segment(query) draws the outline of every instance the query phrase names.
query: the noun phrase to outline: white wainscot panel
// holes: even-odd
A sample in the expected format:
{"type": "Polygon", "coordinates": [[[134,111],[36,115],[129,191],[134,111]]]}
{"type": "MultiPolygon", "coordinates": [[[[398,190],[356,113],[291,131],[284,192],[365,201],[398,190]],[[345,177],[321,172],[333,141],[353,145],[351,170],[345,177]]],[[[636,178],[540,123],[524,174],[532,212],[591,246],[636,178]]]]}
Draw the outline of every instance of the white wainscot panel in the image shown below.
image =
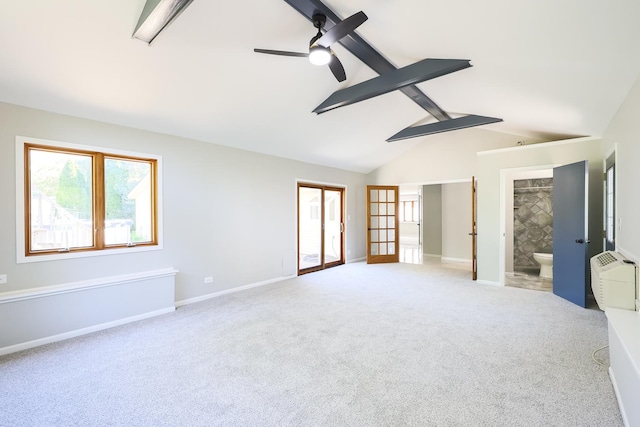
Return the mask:
{"type": "Polygon", "coordinates": [[[107,277],[93,280],[5,293],[0,293],[0,323],[2,327],[0,335],[0,355],[6,354],[73,337],[119,325],[175,311],[175,276],[178,271],[168,267],[164,269],[117,276],[107,277]]]}

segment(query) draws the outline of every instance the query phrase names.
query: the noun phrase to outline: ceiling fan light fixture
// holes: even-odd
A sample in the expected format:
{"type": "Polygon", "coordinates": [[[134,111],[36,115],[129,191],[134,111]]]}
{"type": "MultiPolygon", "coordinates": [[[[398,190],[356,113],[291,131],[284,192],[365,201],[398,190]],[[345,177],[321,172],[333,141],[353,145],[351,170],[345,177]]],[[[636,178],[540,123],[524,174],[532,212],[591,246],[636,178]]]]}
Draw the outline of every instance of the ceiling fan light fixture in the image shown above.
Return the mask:
{"type": "Polygon", "coordinates": [[[150,44],[160,32],[170,24],[185,8],[191,4],[193,0],[147,0],[133,34],[133,37],[150,44]]]}
{"type": "Polygon", "coordinates": [[[311,47],[309,51],[309,60],[312,64],[317,65],[325,65],[329,63],[331,59],[331,53],[329,48],[322,47],[317,45],[311,47]]]}

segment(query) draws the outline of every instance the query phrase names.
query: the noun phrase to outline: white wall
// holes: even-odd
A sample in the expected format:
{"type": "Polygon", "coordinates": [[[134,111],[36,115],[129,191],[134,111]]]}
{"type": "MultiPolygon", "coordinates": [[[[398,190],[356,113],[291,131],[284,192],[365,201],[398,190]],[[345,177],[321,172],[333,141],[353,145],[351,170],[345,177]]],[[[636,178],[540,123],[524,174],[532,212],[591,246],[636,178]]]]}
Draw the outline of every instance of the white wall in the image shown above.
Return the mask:
{"type": "Polygon", "coordinates": [[[427,185],[422,187],[423,201],[423,255],[442,256],[442,186],[439,184],[427,185]]]}
{"type": "Polygon", "coordinates": [[[469,234],[471,231],[471,182],[465,183],[446,184],[442,185],[442,260],[465,261],[471,262],[471,237],[469,234]]]}
{"type": "Polygon", "coordinates": [[[502,283],[501,265],[504,260],[504,253],[500,250],[505,238],[501,223],[505,216],[501,206],[501,198],[504,194],[501,190],[501,185],[510,171],[532,168],[541,168],[553,165],[562,165],[584,160],[589,160],[589,236],[595,242],[589,246],[589,252],[594,255],[602,250],[601,240],[602,226],[602,165],[601,140],[596,138],[579,138],[571,140],[524,146],[478,153],[478,280],[489,283],[502,283]]]}
{"type": "Polygon", "coordinates": [[[631,90],[628,96],[613,119],[603,136],[603,157],[607,155],[615,148],[616,154],[616,222],[617,226],[616,235],[616,249],[635,261],[640,263],[640,122],[638,118],[640,110],[640,78],[631,90]]]}
{"type": "Polygon", "coordinates": [[[21,290],[170,267],[179,270],[176,280],[176,302],[228,289],[295,274],[296,257],[296,179],[346,186],[346,212],[350,219],[347,223],[347,260],[365,257],[365,175],[341,170],[318,166],[211,144],[0,103],[0,274],[8,274],[8,284],[0,285],[0,292],[21,290]],[[16,226],[15,135],[162,155],[163,159],[164,207],[164,250],[158,251],[22,264],[16,264],[16,226]],[[213,284],[203,284],[204,276],[214,276],[213,284]]]}
{"type": "MultiPolygon", "coordinates": [[[[477,158],[475,154],[479,151],[516,146],[517,142],[525,138],[520,136],[496,132],[481,128],[471,128],[462,130],[426,137],[417,145],[396,159],[382,166],[369,174],[369,183],[380,185],[394,185],[414,183],[421,184],[431,184],[462,180],[470,180],[472,176],[477,175],[477,158]]],[[[528,142],[539,142],[539,140],[527,139],[528,142]]]]}
{"type": "Polygon", "coordinates": [[[417,145],[399,157],[368,174],[368,184],[386,185],[423,184],[423,207],[428,208],[426,190],[433,185],[443,184],[442,194],[439,190],[437,197],[444,197],[444,186],[462,184],[459,190],[449,190],[449,205],[444,207],[442,199],[440,205],[442,209],[437,221],[438,233],[432,224],[429,224],[428,213],[423,212],[424,227],[423,231],[424,253],[462,260],[471,260],[471,238],[468,234],[470,230],[471,206],[470,181],[473,176],[478,174],[478,151],[518,146],[518,141],[526,140],[529,144],[540,143],[539,139],[522,137],[522,136],[491,131],[486,128],[472,128],[426,137],[417,145]],[[433,245],[429,246],[428,229],[437,240],[432,240],[433,245]],[[455,203],[462,203],[461,207],[455,203]],[[447,221],[445,230],[445,217],[447,221]]]}

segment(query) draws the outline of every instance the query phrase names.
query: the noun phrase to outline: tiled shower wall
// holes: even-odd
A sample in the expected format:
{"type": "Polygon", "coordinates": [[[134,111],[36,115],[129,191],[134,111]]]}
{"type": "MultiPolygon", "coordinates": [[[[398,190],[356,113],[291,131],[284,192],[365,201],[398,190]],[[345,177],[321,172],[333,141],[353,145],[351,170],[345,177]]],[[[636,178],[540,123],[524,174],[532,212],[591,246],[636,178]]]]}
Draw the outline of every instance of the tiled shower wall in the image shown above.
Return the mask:
{"type": "Polygon", "coordinates": [[[533,252],[552,253],[553,233],[552,223],[553,219],[552,200],[552,194],[553,178],[548,178],[537,179],[514,180],[514,271],[524,271],[539,268],[539,264],[533,258],[533,252]]]}

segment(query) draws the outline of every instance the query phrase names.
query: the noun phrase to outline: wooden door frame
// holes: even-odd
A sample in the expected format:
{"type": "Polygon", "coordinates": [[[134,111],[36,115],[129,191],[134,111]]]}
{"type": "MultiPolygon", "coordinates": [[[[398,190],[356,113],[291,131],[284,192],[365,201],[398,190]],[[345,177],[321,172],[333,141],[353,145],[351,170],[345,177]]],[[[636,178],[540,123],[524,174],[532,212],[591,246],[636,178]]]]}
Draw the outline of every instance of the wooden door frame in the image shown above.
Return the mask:
{"type": "Polygon", "coordinates": [[[367,185],[366,190],[366,225],[367,229],[366,240],[366,261],[368,264],[379,263],[390,263],[399,262],[399,212],[398,208],[399,202],[399,186],[383,185],[367,185]],[[392,255],[371,255],[371,210],[370,193],[372,189],[381,190],[395,190],[395,209],[394,222],[395,238],[394,242],[395,246],[395,253],[392,255]]]}
{"type": "Polygon", "coordinates": [[[477,187],[476,183],[475,176],[473,176],[471,182],[471,204],[472,208],[471,217],[471,230],[470,234],[472,237],[472,246],[471,250],[472,254],[472,280],[477,281],[477,187]]]}
{"type": "Polygon", "coordinates": [[[304,181],[298,181],[296,187],[297,209],[297,247],[296,256],[297,274],[301,275],[344,264],[345,262],[345,251],[346,225],[345,221],[346,187],[322,184],[304,181]],[[301,231],[300,220],[300,188],[303,187],[321,190],[321,198],[319,212],[321,220],[321,225],[322,235],[320,241],[321,247],[319,257],[319,265],[303,269],[300,268],[300,235],[301,231]],[[329,263],[325,263],[325,238],[324,234],[325,228],[325,207],[324,203],[325,193],[326,190],[340,192],[341,197],[340,216],[341,231],[340,234],[340,259],[329,263]]]}

